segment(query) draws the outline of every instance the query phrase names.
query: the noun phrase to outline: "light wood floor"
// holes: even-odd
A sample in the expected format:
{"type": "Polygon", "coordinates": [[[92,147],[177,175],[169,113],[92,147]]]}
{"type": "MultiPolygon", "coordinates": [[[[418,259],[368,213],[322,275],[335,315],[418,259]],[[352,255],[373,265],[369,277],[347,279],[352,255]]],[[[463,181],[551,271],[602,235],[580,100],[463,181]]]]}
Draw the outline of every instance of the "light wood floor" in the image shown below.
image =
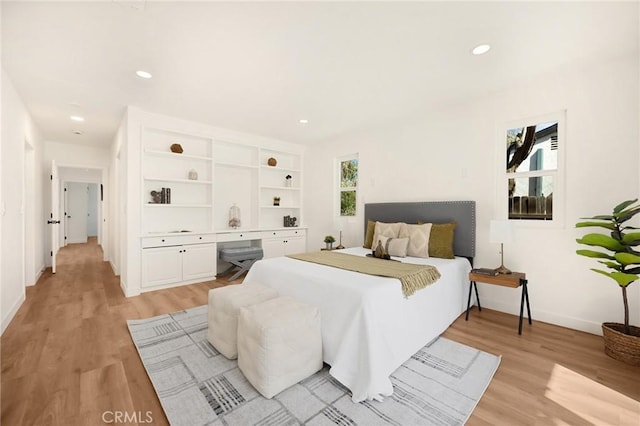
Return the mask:
{"type": "MultiPolygon", "coordinates": [[[[206,304],[208,289],[227,283],[221,280],[154,292],[131,298],[125,298],[108,264],[103,262],[100,248],[93,241],[85,245],[71,245],[61,250],[58,256],[58,274],[45,273],[35,286],[27,289],[27,299],[1,338],[1,425],[101,425],[104,411],[123,411],[145,415],[150,412],[155,426],[168,423],[128,333],[125,320],[152,316],[206,304]]],[[[517,317],[485,309],[481,312],[474,310],[468,323],[462,315],[445,333],[445,337],[503,356],[500,367],[469,421],[468,425],[595,425],[640,424],[640,368],[628,367],[604,355],[599,337],[538,322],[525,326],[521,337],[517,333],[517,317]]]]}

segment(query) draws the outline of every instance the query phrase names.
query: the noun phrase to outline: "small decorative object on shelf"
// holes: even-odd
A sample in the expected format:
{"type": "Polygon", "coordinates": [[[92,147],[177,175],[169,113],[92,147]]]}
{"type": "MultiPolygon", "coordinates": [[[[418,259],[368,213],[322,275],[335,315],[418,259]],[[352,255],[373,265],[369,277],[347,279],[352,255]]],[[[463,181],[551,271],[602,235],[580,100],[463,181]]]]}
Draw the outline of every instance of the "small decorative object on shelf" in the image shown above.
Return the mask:
{"type": "Polygon", "coordinates": [[[273,205],[275,206],[279,206],[280,204],[280,197],[277,197],[277,196],[273,198],[273,205]]]}
{"type": "Polygon", "coordinates": [[[230,207],[229,214],[229,226],[234,229],[240,227],[241,225],[241,220],[240,209],[235,203],[230,207]]]}
{"type": "Polygon", "coordinates": [[[286,227],[294,227],[298,226],[296,224],[297,219],[296,217],[292,217],[288,215],[283,217],[283,226],[286,227]]]}
{"type": "Polygon", "coordinates": [[[274,157],[270,157],[267,161],[267,164],[270,166],[275,167],[277,165],[277,161],[274,157]]]}
{"type": "Polygon", "coordinates": [[[183,154],[183,149],[181,145],[177,143],[175,143],[170,146],[171,153],[172,152],[181,154],[182,152],[183,154]]]}
{"type": "Polygon", "coordinates": [[[162,200],[161,199],[161,193],[160,191],[152,190],[151,192],[150,190],[151,199],[150,204],[161,204],[162,200]]]}
{"type": "Polygon", "coordinates": [[[285,178],[285,186],[287,187],[291,187],[292,185],[292,176],[289,174],[287,174],[285,178]]]}
{"type": "Polygon", "coordinates": [[[151,199],[148,204],[171,204],[171,188],[163,188],[159,191],[155,190],[150,191],[151,199]]]}
{"type": "Polygon", "coordinates": [[[328,250],[332,250],[332,245],[334,241],[335,243],[335,238],[331,235],[327,235],[326,237],[325,235],[324,241],[326,245],[326,249],[328,250]]]}
{"type": "Polygon", "coordinates": [[[198,174],[196,170],[195,169],[191,169],[188,174],[188,179],[191,180],[198,180],[198,174]]]}

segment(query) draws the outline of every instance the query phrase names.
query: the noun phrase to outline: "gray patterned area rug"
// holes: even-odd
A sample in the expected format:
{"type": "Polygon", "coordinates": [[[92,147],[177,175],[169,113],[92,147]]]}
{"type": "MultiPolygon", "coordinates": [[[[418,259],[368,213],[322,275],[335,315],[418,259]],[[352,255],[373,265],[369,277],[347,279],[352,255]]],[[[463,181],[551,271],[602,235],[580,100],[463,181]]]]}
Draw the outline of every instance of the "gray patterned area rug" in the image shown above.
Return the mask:
{"type": "Polygon", "coordinates": [[[459,425],[465,423],[487,387],[500,363],[501,358],[444,338],[438,338],[421,349],[392,374],[393,395],[381,401],[352,402],[349,391],[330,375],[327,367],[269,400],[261,396],[244,377],[238,368],[236,360],[228,360],[207,341],[207,305],[183,311],[141,320],[128,320],[129,330],[169,421],[173,425],[368,425],[459,425]]]}

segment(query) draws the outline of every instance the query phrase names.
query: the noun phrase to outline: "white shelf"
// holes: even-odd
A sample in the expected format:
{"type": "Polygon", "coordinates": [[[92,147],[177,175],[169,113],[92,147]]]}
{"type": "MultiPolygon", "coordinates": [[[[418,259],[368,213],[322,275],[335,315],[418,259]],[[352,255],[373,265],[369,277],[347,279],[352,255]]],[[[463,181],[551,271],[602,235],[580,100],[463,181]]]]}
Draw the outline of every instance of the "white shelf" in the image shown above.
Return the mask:
{"type": "Polygon", "coordinates": [[[266,209],[298,209],[301,207],[299,206],[278,206],[269,205],[265,206],[261,206],[261,208],[266,209]]]}
{"type": "Polygon", "coordinates": [[[263,189],[280,190],[292,190],[297,191],[301,189],[300,187],[296,187],[276,186],[262,186],[259,188],[263,189]]]}
{"type": "Polygon", "coordinates": [[[145,204],[146,207],[161,208],[210,208],[213,206],[210,204],[178,204],[170,203],[172,204],[160,203],[149,203],[145,204]]]}
{"type": "Polygon", "coordinates": [[[247,168],[252,169],[256,169],[259,167],[256,165],[250,165],[238,163],[220,162],[215,162],[215,165],[218,166],[230,167],[247,168]]]}
{"type": "Polygon", "coordinates": [[[149,181],[169,182],[189,184],[212,184],[212,181],[206,180],[200,180],[178,179],[171,178],[151,177],[145,177],[144,180],[149,181]]]}
{"type": "Polygon", "coordinates": [[[260,167],[263,169],[274,170],[285,172],[295,172],[297,173],[301,171],[300,169],[288,168],[287,168],[276,166],[261,165],[260,167]]]}
{"type": "Polygon", "coordinates": [[[185,154],[148,149],[145,149],[145,153],[151,155],[170,158],[175,159],[191,159],[207,161],[211,161],[214,159],[211,157],[200,156],[185,154]]]}

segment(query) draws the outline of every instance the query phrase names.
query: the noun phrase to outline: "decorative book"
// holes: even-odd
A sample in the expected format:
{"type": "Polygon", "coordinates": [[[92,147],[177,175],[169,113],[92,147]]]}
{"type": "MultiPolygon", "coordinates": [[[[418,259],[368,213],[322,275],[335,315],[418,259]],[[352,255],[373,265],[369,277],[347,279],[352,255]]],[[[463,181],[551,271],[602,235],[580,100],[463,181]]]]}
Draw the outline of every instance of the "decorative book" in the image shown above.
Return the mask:
{"type": "Polygon", "coordinates": [[[495,276],[499,275],[499,273],[496,269],[486,268],[475,268],[471,270],[472,273],[490,276],[495,276]]]}

